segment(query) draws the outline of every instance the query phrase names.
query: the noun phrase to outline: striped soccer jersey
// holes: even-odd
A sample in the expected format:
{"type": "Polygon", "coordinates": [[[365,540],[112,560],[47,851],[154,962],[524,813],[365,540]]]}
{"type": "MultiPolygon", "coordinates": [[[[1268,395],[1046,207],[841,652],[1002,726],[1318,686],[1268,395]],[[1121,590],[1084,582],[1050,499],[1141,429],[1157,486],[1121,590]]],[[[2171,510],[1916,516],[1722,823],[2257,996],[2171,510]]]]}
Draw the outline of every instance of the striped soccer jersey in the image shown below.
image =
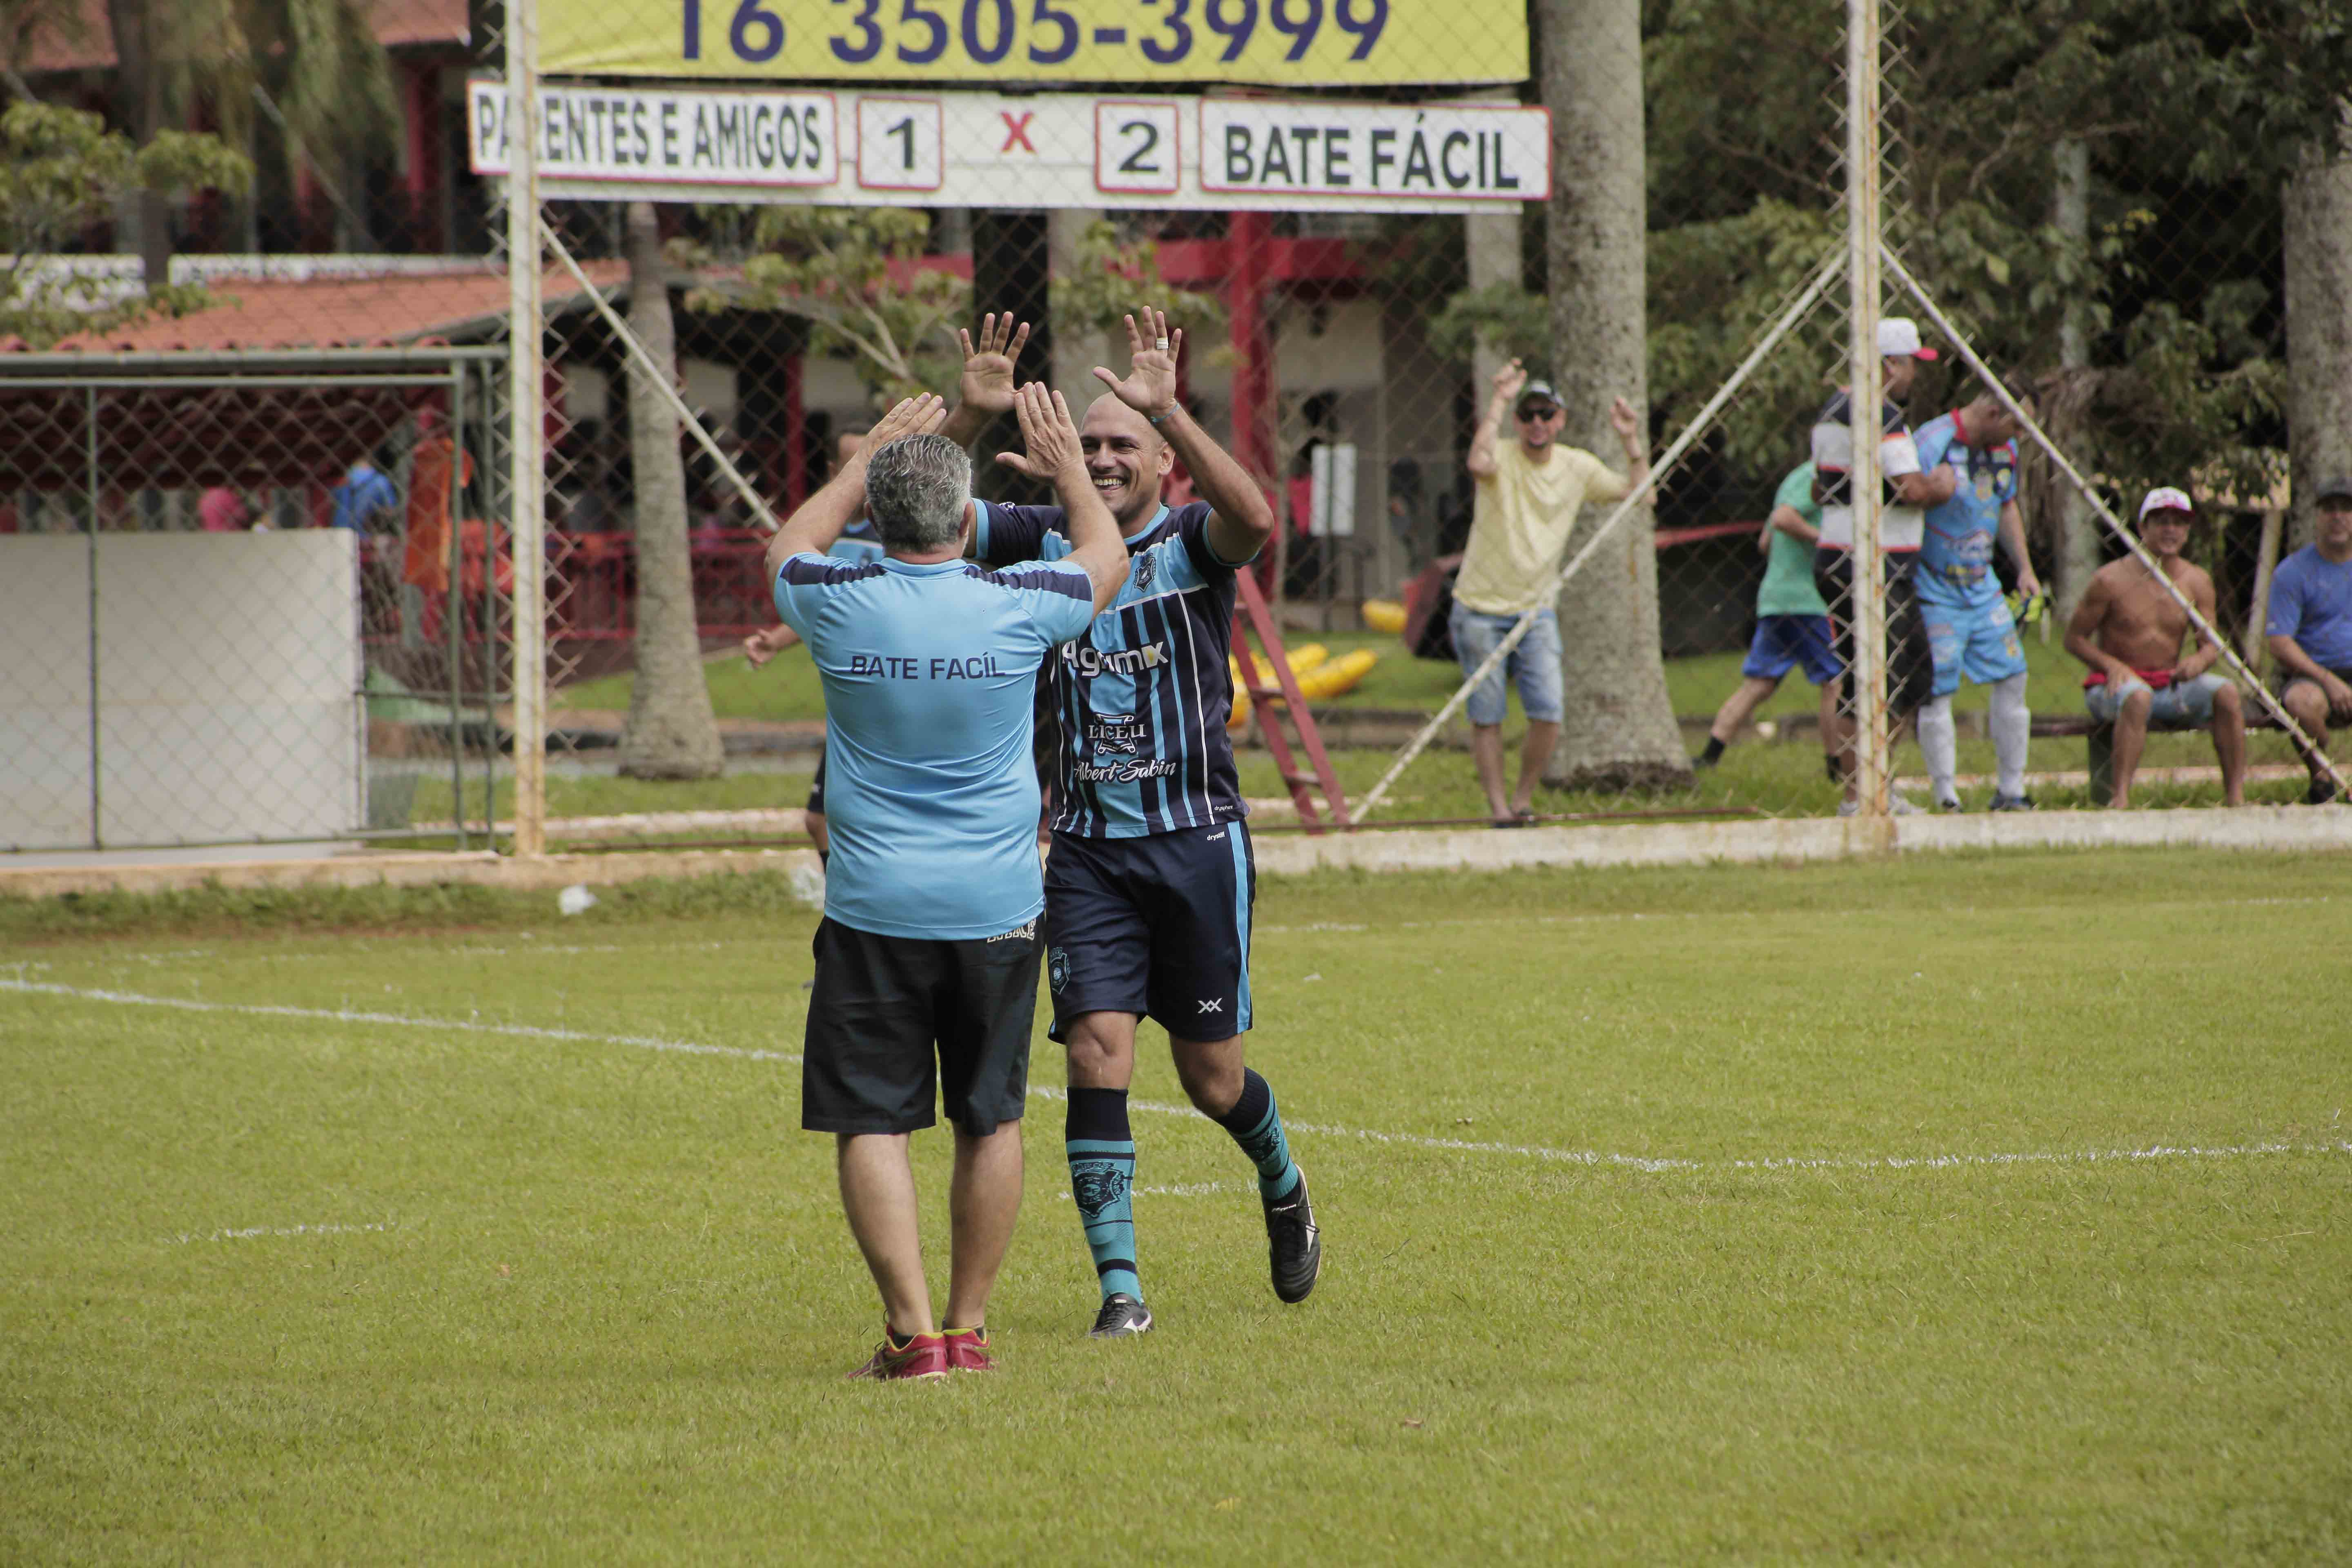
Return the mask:
{"type": "MultiPolygon", "coordinates": [[[[1130,570],[1112,605],[1094,619],[1087,634],[1052,656],[1039,709],[1056,717],[1052,752],[1057,777],[1053,829],[1098,839],[1136,837],[1237,819],[1246,816],[1226,727],[1232,699],[1228,661],[1239,563],[1220,561],[1206,536],[1211,507],[1197,500],[1172,510],[1163,506],[1149,526],[1128,541],[1130,570]]],[[[977,504],[976,554],[991,565],[1066,558],[1072,552],[1062,509],[982,502],[977,504]]]]}

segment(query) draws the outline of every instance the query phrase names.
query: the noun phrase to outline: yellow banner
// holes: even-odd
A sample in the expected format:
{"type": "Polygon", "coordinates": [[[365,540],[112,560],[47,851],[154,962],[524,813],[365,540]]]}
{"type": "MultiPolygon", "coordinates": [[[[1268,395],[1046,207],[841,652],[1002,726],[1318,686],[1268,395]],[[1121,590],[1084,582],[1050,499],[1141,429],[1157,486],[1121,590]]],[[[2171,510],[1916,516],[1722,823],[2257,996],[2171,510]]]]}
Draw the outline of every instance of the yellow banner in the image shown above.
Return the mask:
{"type": "Polygon", "coordinates": [[[1512,82],[1528,76],[1525,0],[541,0],[541,69],[551,75],[719,78],[772,83],[853,81],[1152,83],[1228,82],[1297,87],[1512,82]]]}

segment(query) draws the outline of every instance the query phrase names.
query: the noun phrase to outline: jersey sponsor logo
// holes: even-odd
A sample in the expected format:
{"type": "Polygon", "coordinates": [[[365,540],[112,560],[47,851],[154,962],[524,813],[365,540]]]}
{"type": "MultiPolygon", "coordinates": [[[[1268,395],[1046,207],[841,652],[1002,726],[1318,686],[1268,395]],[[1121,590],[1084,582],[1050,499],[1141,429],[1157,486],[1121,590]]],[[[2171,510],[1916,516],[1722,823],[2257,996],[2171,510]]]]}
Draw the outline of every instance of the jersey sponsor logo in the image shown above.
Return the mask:
{"type": "Polygon", "coordinates": [[[1148,743],[1150,739],[1143,720],[1133,714],[1088,715],[1086,731],[1087,742],[1090,749],[1097,753],[1133,756],[1148,743]]]}
{"type": "Polygon", "coordinates": [[[1157,572],[1157,562],[1154,552],[1147,552],[1136,559],[1133,573],[1135,584],[1139,591],[1148,591],[1157,572]]]}
{"type": "Polygon", "coordinates": [[[1132,783],[1149,779],[1172,776],[1178,770],[1178,764],[1171,761],[1154,759],[1100,763],[1079,763],[1073,770],[1076,780],[1082,783],[1132,783]]]}
{"type": "Polygon", "coordinates": [[[1081,644],[1065,645],[1061,651],[1065,663],[1072,666],[1079,676],[1089,679],[1103,673],[1131,675],[1146,669],[1158,668],[1170,660],[1165,643],[1154,642],[1136,648],[1103,652],[1081,644]]]}
{"type": "Polygon", "coordinates": [[[1008,677],[1013,673],[1000,667],[992,651],[967,658],[936,657],[927,659],[867,653],[851,653],[848,675],[897,679],[928,679],[937,680],[975,679],[1008,677]]]}
{"type": "Polygon", "coordinates": [[[1037,928],[1036,921],[1033,920],[1025,924],[997,935],[986,938],[985,942],[991,943],[1013,941],[1031,941],[1035,938],[1037,928]]]}

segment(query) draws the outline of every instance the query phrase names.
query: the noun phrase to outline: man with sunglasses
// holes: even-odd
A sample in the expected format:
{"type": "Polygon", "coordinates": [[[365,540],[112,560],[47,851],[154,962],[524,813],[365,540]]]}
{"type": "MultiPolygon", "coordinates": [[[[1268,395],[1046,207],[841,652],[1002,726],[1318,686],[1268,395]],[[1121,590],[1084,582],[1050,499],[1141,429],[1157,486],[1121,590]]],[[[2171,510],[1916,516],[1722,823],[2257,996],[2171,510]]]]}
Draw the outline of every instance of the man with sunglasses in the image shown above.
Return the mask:
{"type": "Polygon", "coordinates": [[[1561,641],[1551,598],[1576,519],[1584,501],[1619,501],[1648,481],[1648,451],[1641,417],[1622,396],[1613,401],[1608,418],[1623,446],[1627,471],[1620,475],[1590,452],[1559,444],[1566,414],[1550,384],[1531,380],[1516,358],[1496,374],[1491,400],[1475,433],[1465,465],[1476,482],[1472,531],[1454,594],[1451,630],[1465,674],[1474,672],[1528,610],[1538,618],[1505,664],[1474,689],[1466,704],[1477,772],[1496,827],[1517,826],[1533,821],[1532,793],[1559,737],[1564,694],[1561,641]],[[1506,801],[1500,727],[1507,706],[1506,678],[1517,686],[1528,725],[1516,792],[1506,801]],[[1498,433],[1507,413],[1516,426],[1517,440],[1504,443],[1498,433]]]}

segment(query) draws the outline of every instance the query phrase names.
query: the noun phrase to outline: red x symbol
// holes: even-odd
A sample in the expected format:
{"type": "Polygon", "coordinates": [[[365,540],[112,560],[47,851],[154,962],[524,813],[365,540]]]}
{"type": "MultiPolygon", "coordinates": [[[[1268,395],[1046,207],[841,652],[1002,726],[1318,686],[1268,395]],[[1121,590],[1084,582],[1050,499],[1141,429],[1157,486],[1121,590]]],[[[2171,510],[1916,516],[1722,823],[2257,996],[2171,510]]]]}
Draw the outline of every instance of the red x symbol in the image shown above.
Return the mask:
{"type": "Polygon", "coordinates": [[[1006,139],[999,153],[1009,153],[1016,148],[1034,154],[1036,150],[1028,139],[1028,128],[1034,116],[1034,111],[1017,114],[1008,110],[1000,110],[1007,133],[1006,139]]]}

